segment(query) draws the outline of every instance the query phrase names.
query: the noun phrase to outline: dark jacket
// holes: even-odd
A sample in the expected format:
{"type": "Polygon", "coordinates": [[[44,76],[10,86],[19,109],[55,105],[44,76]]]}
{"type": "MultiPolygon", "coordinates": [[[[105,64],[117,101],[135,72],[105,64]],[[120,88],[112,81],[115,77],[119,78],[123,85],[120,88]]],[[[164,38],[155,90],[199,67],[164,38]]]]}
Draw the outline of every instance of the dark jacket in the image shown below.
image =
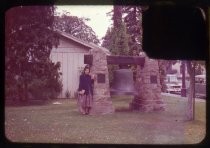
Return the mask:
{"type": "Polygon", "coordinates": [[[89,93],[90,92],[93,96],[93,80],[92,80],[90,75],[85,74],[81,74],[83,75],[80,75],[79,87],[78,91],[85,90],[85,95],[88,95],[89,93]]]}

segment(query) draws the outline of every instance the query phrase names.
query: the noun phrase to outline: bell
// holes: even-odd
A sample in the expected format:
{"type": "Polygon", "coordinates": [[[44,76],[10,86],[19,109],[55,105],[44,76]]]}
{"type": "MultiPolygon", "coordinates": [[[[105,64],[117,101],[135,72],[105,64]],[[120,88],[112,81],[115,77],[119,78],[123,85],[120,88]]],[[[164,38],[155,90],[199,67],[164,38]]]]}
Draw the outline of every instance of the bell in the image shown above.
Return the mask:
{"type": "Polygon", "coordinates": [[[113,95],[132,95],[136,94],[135,87],[134,89],[133,73],[130,69],[121,69],[114,71],[113,78],[114,76],[113,83],[113,84],[110,90],[110,94],[113,95]]]}

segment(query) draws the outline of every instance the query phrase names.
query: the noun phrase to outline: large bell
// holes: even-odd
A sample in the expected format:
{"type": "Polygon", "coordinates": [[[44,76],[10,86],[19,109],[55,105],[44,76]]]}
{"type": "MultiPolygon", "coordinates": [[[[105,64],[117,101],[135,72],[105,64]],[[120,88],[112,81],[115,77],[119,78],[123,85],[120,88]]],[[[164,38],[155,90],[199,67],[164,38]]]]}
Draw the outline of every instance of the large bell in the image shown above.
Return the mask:
{"type": "Polygon", "coordinates": [[[121,69],[114,71],[114,76],[113,74],[114,79],[113,80],[113,84],[110,90],[110,94],[113,95],[132,95],[136,94],[135,87],[134,89],[133,73],[130,69],[121,69]]]}

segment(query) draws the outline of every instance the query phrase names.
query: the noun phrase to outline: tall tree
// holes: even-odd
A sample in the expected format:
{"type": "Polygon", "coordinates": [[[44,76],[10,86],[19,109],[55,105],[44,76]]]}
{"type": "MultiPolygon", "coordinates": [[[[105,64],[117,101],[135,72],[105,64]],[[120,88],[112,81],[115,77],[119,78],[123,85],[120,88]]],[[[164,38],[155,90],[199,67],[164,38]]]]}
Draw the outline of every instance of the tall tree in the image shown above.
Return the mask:
{"type": "Polygon", "coordinates": [[[59,15],[55,16],[54,24],[54,28],[70,34],[76,37],[88,42],[92,42],[96,44],[100,43],[99,42],[99,40],[95,33],[90,26],[86,25],[86,23],[84,23],[90,19],[86,18],[78,18],[80,17],[69,15],[71,14],[67,12],[63,12],[63,13],[60,17],[59,15]]]}
{"type": "MultiPolygon", "coordinates": [[[[103,39],[102,46],[110,50],[111,54],[114,55],[128,55],[129,53],[129,48],[128,43],[129,37],[126,33],[126,30],[125,25],[123,22],[120,27],[116,29],[114,29],[114,27],[108,29],[106,34],[104,38],[103,39]]],[[[111,86],[113,82],[113,74],[114,70],[117,70],[120,66],[120,68],[125,67],[122,65],[108,65],[109,72],[109,76],[110,84],[111,86]]]]}
{"type": "MultiPolygon", "coordinates": [[[[61,90],[61,86],[59,80],[60,75],[58,72],[59,67],[59,63],[53,64],[50,58],[50,53],[53,46],[59,44],[55,34],[52,31],[53,27],[54,11],[54,6],[20,6],[9,9],[6,13],[6,23],[5,27],[6,41],[5,39],[6,49],[5,61],[6,67],[6,78],[5,76],[6,84],[6,98],[18,98],[21,100],[27,100],[28,98],[29,91],[34,89],[35,84],[38,85],[37,87],[39,94],[43,94],[42,97],[47,93],[49,97],[52,93],[56,94],[52,97],[56,97],[61,90]],[[43,89],[45,88],[49,90],[43,89]]],[[[36,96],[37,92],[31,94],[36,96]]]]}
{"type": "Polygon", "coordinates": [[[194,107],[195,103],[195,62],[193,61],[187,61],[186,63],[188,72],[190,77],[190,84],[188,94],[189,92],[188,97],[187,113],[187,120],[194,120],[194,115],[195,105],[194,107]]]}
{"type": "Polygon", "coordinates": [[[109,48],[112,54],[115,55],[128,55],[129,49],[128,43],[129,37],[126,33],[126,29],[124,23],[122,23],[120,27],[116,29],[114,27],[113,30],[112,35],[110,39],[111,41],[110,47],[109,48]]]}
{"type": "Polygon", "coordinates": [[[113,27],[116,28],[120,28],[122,23],[122,6],[114,5],[113,12],[112,21],[113,19],[113,27]]]}
{"type": "Polygon", "coordinates": [[[103,38],[102,37],[103,41],[101,46],[107,48],[107,49],[111,49],[111,40],[112,36],[113,28],[109,27],[106,32],[106,34],[103,38]]]}
{"type": "Polygon", "coordinates": [[[162,92],[166,92],[167,87],[165,82],[166,76],[167,66],[167,62],[164,60],[158,60],[159,69],[160,77],[161,90],[162,92]]]}
{"type": "Polygon", "coordinates": [[[128,36],[125,24],[122,19],[122,6],[117,6],[115,5],[113,9],[110,13],[112,13],[113,26],[110,29],[109,27],[106,34],[103,38],[102,46],[108,48],[114,56],[115,55],[128,55],[129,49],[128,43],[130,39],[129,34],[128,36]]]}
{"type": "MultiPolygon", "coordinates": [[[[109,49],[112,55],[128,55],[129,53],[129,47],[128,43],[130,39],[129,35],[127,33],[125,24],[122,19],[122,6],[117,6],[115,5],[113,9],[109,14],[109,15],[112,14],[113,26],[107,30],[106,34],[103,38],[102,46],[109,49]]],[[[110,83],[112,86],[113,78],[113,71],[117,69],[118,69],[118,65],[109,65],[109,75],[110,83]]],[[[120,68],[124,67],[124,65],[119,65],[120,68]]]]}
{"type": "Polygon", "coordinates": [[[195,112],[195,75],[196,67],[198,67],[198,65],[202,65],[205,66],[205,61],[186,61],[187,69],[188,72],[190,77],[190,82],[188,94],[188,99],[187,114],[187,120],[194,120],[195,112]]]}
{"type": "MultiPolygon", "coordinates": [[[[130,51],[131,50],[137,50],[137,52],[143,51],[142,50],[142,37],[143,33],[142,28],[142,7],[140,6],[124,6],[122,10],[122,11],[124,18],[123,18],[126,25],[127,33],[130,35],[131,39],[129,42],[130,51]]],[[[132,51],[129,52],[132,53],[132,51]]]]}

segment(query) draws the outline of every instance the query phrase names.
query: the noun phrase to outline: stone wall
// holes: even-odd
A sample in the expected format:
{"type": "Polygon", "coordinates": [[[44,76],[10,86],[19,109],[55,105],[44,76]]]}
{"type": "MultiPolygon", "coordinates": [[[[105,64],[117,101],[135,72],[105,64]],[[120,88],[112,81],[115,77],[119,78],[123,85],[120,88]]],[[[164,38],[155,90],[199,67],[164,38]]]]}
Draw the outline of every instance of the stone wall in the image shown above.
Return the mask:
{"type": "Polygon", "coordinates": [[[130,104],[130,109],[135,110],[143,111],[148,112],[162,110],[166,109],[163,107],[165,106],[162,99],[161,98],[161,90],[160,79],[158,61],[156,60],[148,58],[144,53],[145,57],[145,63],[143,67],[137,66],[137,73],[135,87],[137,90],[137,94],[134,98],[130,104]]]}
{"type": "Polygon", "coordinates": [[[93,56],[93,62],[91,68],[91,72],[96,76],[95,78],[93,91],[93,106],[90,112],[91,115],[104,114],[109,114],[114,112],[114,107],[113,107],[110,95],[109,80],[107,62],[107,57],[106,59],[107,54],[106,52],[98,48],[95,48],[90,50],[90,54],[94,55],[93,56]]]}

